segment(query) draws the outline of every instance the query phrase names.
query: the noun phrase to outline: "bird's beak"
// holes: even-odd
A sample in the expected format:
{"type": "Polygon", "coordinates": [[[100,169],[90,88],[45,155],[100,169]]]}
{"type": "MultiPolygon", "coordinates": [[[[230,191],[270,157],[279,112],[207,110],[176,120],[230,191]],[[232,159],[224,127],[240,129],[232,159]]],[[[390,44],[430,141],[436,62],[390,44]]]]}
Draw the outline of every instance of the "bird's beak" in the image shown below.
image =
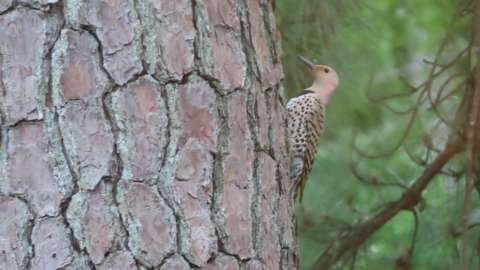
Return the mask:
{"type": "Polygon", "coordinates": [[[314,66],[314,64],[309,60],[302,56],[298,55],[298,57],[297,55],[298,59],[309,67],[309,69],[313,70],[314,66]]]}

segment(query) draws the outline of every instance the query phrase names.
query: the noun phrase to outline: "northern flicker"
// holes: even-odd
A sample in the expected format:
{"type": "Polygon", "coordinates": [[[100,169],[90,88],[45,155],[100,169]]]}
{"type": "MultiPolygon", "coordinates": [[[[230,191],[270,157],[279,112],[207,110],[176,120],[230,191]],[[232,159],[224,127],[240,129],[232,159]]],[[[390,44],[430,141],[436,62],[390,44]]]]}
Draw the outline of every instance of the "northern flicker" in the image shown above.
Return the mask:
{"type": "Polygon", "coordinates": [[[316,152],[320,139],[325,127],[325,123],[326,109],[339,83],[337,72],[330,67],[323,65],[316,65],[300,55],[299,59],[308,66],[311,75],[313,79],[313,84],[304,90],[297,96],[289,100],[287,104],[288,116],[288,127],[290,147],[292,156],[291,173],[291,179],[294,183],[293,188],[295,198],[300,191],[300,202],[302,199],[306,181],[311,171],[316,152]]]}

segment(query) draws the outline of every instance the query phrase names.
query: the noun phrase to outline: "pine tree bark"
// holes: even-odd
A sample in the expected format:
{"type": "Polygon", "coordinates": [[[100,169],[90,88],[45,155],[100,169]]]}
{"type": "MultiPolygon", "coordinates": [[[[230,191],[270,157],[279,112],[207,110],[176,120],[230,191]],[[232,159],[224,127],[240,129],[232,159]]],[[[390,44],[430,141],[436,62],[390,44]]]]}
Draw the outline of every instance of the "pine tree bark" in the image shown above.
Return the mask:
{"type": "Polygon", "coordinates": [[[101,0],[0,0],[0,204],[0,269],[297,269],[293,211],[288,195],[288,157],[282,91],[282,73],[278,32],[275,28],[272,0],[101,0]]]}

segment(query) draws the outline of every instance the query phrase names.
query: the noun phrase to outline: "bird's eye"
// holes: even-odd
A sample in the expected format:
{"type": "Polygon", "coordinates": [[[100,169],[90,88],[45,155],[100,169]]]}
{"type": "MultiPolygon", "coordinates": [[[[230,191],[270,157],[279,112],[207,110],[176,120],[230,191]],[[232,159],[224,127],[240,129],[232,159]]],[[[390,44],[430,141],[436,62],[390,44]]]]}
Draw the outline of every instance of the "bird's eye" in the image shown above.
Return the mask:
{"type": "Polygon", "coordinates": [[[324,71],[325,73],[329,73],[330,70],[327,68],[325,68],[324,71]]]}

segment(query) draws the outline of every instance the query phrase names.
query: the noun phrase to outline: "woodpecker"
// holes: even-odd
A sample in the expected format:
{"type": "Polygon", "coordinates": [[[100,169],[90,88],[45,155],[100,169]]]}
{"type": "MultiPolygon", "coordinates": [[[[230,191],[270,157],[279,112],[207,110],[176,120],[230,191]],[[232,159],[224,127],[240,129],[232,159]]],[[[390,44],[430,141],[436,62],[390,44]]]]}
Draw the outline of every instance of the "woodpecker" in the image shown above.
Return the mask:
{"type": "Polygon", "coordinates": [[[325,128],[325,123],[326,109],[339,83],[339,79],[335,70],[328,66],[313,64],[310,60],[298,55],[299,60],[303,62],[308,68],[313,81],[312,85],[304,90],[297,96],[289,100],[287,104],[288,118],[288,126],[289,140],[292,157],[291,162],[291,179],[293,183],[294,198],[296,198],[299,190],[301,203],[306,181],[311,171],[317,148],[322,134],[325,128]]]}

